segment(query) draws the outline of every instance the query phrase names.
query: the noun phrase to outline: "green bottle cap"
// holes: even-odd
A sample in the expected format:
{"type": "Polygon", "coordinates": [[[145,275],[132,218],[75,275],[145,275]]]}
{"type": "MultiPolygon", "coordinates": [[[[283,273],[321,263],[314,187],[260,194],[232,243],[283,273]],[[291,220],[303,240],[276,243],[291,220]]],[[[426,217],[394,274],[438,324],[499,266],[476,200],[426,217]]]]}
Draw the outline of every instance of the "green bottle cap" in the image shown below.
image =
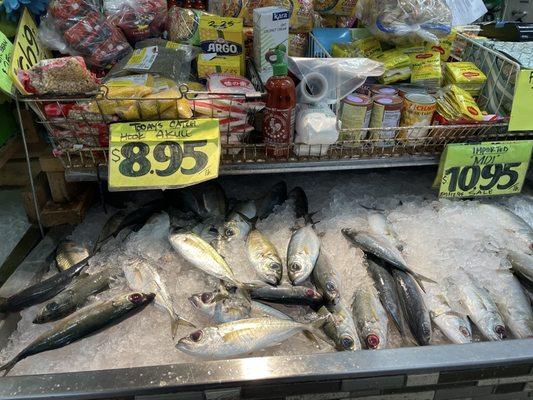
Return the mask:
{"type": "Polygon", "coordinates": [[[276,60],[272,65],[273,69],[273,76],[287,76],[288,72],[288,67],[286,59],[286,48],[284,45],[280,45],[275,48],[276,60]]]}

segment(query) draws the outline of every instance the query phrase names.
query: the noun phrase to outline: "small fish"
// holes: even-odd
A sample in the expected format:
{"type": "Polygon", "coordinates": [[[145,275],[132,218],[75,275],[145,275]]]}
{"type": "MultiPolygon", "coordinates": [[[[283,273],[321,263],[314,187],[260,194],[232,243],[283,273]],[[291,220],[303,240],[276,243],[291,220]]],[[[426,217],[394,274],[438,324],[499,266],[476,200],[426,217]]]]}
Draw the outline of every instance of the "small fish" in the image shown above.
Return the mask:
{"type": "Polygon", "coordinates": [[[172,297],[156,269],[148,261],[145,260],[141,263],[133,263],[122,267],[129,287],[133,290],[149,293],[155,293],[155,304],[168,312],[171,319],[171,333],[174,338],[180,323],[189,326],[195,327],[192,323],[181,317],[174,309],[172,297]]]}
{"type": "Polygon", "coordinates": [[[516,277],[506,271],[502,271],[498,273],[498,279],[491,285],[486,287],[495,302],[506,326],[516,338],[533,338],[533,313],[531,308],[530,301],[516,277]]]}
{"type": "Polygon", "coordinates": [[[357,329],[362,343],[369,349],[381,349],[387,347],[388,327],[388,317],[379,299],[371,290],[363,288],[359,288],[355,294],[353,306],[353,315],[357,325],[357,329]]]}
{"type": "Polygon", "coordinates": [[[330,261],[330,258],[323,249],[321,250],[314,269],[313,268],[312,278],[313,282],[324,298],[324,299],[327,304],[336,304],[340,299],[340,280],[335,270],[330,261]]]}
{"type": "Polygon", "coordinates": [[[511,264],[514,273],[519,276],[528,280],[533,283],[533,256],[525,253],[517,252],[509,250],[507,253],[507,259],[511,264]]]}
{"type": "Polygon", "coordinates": [[[430,345],[432,331],[430,315],[425,303],[422,293],[416,282],[408,273],[396,269],[391,271],[397,285],[401,306],[411,332],[419,345],[430,345]]]}
{"type": "Polygon", "coordinates": [[[320,240],[316,232],[312,223],[307,222],[305,226],[296,230],[292,235],[288,246],[287,255],[287,268],[289,278],[293,285],[298,285],[304,282],[311,274],[317,261],[320,251],[320,240]]]}
{"type": "Polygon", "coordinates": [[[248,295],[241,292],[238,288],[235,294],[230,292],[217,290],[217,291],[194,294],[188,299],[195,308],[218,324],[234,321],[251,317],[252,305],[248,295]]]}
{"type": "Polygon", "coordinates": [[[77,264],[90,256],[90,251],[88,247],[84,244],[79,244],[75,242],[71,241],[64,241],[59,244],[56,250],[55,259],[57,267],[60,271],[66,270],[77,264]]]}
{"type": "Polygon", "coordinates": [[[330,305],[329,310],[325,307],[322,307],[318,312],[319,315],[325,315],[330,314],[330,318],[323,328],[325,333],[333,340],[337,349],[341,351],[347,351],[360,350],[361,346],[359,338],[351,312],[343,302],[340,302],[335,305],[330,305]]]}
{"type": "Polygon", "coordinates": [[[198,330],[179,340],[176,346],[182,352],[198,357],[210,359],[223,359],[248,354],[255,351],[274,346],[301,332],[307,332],[316,333],[326,322],[328,318],[321,318],[309,323],[301,323],[289,320],[270,317],[244,319],[223,324],[213,327],[208,327],[198,330]]]}
{"type": "Polygon", "coordinates": [[[236,286],[242,286],[242,283],[237,280],[232,269],[218,252],[208,243],[194,233],[183,233],[172,231],[169,236],[169,240],[173,248],[186,260],[195,267],[210,275],[236,286]]]}
{"type": "Polygon", "coordinates": [[[300,286],[282,285],[274,287],[267,285],[263,287],[252,289],[250,292],[252,299],[262,300],[274,303],[300,305],[306,305],[311,307],[317,309],[323,304],[323,298],[318,292],[311,288],[300,286]]]}
{"type": "Polygon", "coordinates": [[[272,285],[277,285],[281,282],[283,269],[282,264],[282,260],[273,244],[258,230],[254,227],[250,232],[246,240],[247,254],[249,260],[255,271],[263,281],[272,285]]]}
{"type": "Polygon", "coordinates": [[[255,202],[257,209],[257,217],[260,219],[264,219],[270,215],[273,211],[275,207],[280,205],[284,203],[287,199],[287,186],[285,182],[281,181],[276,184],[270,188],[266,195],[261,198],[256,200],[255,202]]]}
{"type": "Polygon", "coordinates": [[[369,253],[386,262],[390,265],[402,271],[410,273],[414,277],[415,277],[423,290],[424,288],[420,281],[423,280],[433,283],[437,283],[435,281],[414,272],[408,266],[400,251],[387,240],[381,237],[365,231],[357,231],[345,228],[341,231],[347,239],[366,253],[369,253]]]}
{"type": "Polygon", "coordinates": [[[63,291],[57,295],[46,304],[43,307],[34,319],[33,323],[40,324],[58,320],[70,314],[83,305],[91,295],[98,293],[109,287],[112,277],[118,274],[119,270],[110,269],[106,269],[102,271],[91,275],[83,272],[74,282],[63,291]]]}
{"type": "Polygon", "coordinates": [[[309,214],[308,205],[308,200],[305,191],[300,187],[295,187],[289,192],[288,196],[288,200],[292,201],[295,213],[297,218],[302,218],[309,214]]]}
{"type": "Polygon", "coordinates": [[[444,286],[446,298],[451,307],[465,315],[468,315],[473,322],[487,339],[499,341],[507,338],[507,330],[504,324],[503,319],[494,301],[485,288],[478,286],[468,275],[459,279],[450,276],[444,279],[444,286]]]}
{"type": "Polygon", "coordinates": [[[229,241],[235,238],[244,240],[252,228],[252,227],[249,221],[257,217],[257,211],[255,201],[251,200],[249,201],[238,203],[230,213],[224,224],[223,232],[224,238],[229,241]]]}
{"type": "Polygon", "coordinates": [[[120,210],[115,213],[107,220],[100,233],[97,239],[93,250],[93,254],[97,252],[101,247],[109,238],[118,234],[118,230],[125,218],[127,214],[124,210],[120,210]]]}
{"type": "Polygon", "coordinates": [[[130,293],[125,295],[123,294],[107,301],[83,308],[54,325],[51,329],[41,335],[19,353],[11,360],[2,366],[0,368],[6,374],[21,360],[30,356],[46,351],[63,347],[73,342],[83,338],[90,334],[106,327],[126,316],[130,316],[134,312],[139,311],[154,299],[155,294],[151,293],[147,294],[141,293],[130,293]]]}
{"type": "Polygon", "coordinates": [[[454,343],[459,344],[472,343],[472,330],[471,325],[467,317],[459,313],[453,311],[443,295],[437,295],[432,302],[433,306],[430,311],[430,315],[433,321],[445,336],[454,343]]]}
{"type": "Polygon", "coordinates": [[[388,313],[401,335],[404,334],[402,319],[400,298],[399,298],[395,282],[392,276],[386,268],[380,262],[380,260],[374,260],[369,257],[367,260],[367,268],[372,278],[382,304],[388,313]]]}
{"type": "Polygon", "coordinates": [[[0,313],[19,311],[33,305],[41,303],[50,299],[65,289],[70,282],[77,276],[88,263],[89,258],[87,258],[66,270],[60,272],[51,277],[29,287],[7,298],[0,298],[0,313]]]}

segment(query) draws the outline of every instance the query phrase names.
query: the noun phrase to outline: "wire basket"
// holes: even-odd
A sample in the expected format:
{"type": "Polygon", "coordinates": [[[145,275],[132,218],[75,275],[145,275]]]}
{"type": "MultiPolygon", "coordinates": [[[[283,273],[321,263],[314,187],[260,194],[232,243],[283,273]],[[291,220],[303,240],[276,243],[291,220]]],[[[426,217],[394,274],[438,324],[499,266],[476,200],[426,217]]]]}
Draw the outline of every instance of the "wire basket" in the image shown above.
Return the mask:
{"type": "MultiPolygon", "coordinates": [[[[500,122],[465,125],[444,125],[359,129],[355,130],[341,129],[338,121],[340,137],[354,139],[340,141],[331,145],[304,145],[292,143],[277,151],[278,156],[274,157],[268,152],[261,138],[262,114],[255,105],[264,94],[264,88],[252,62],[247,61],[247,74],[257,91],[253,93],[220,94],[194,91],[182,84],[179,97],[150,99],[142,98],[124,98],[110,97],[106,92],[78,97],[55,97],[19,96],[17,103],[29,105],[37,114],[39,123],[44,125],[54,149],[54,153],[67,169],[88,168],[107,165],[109,125],[115,122],[144,121],[174,119],[179,115],[168,115],[168,108],[179,110],[179,100],[187,99],[195,117],[210,117],[219,118],[221,122],[221,160],[222,170],[228,170],[235,166],[249,165],[252,173],[254,164],[272,164],[281,171],[293,164],[308,165],[312,162],[316,169],[320,169],[320,162],[329,169],[334,169],[336,163],[345,170],[347,161],[355,165],[359,160],[439,155],[447,143],[506,140],[522,137],[532,138],[532,132],[508,132],[508,116],[511,108],[515,81],[520,70],[519,64],[464,35],[459,35],[452,57],[457,60],[472,61],[487,74],[488,80],[478,101],[480,106],[490,112],[504,117],[500,122]]],[[[329,53],[311,33],[308,55],[325,58],[330,57],[329,53]]],[[[340,104],[332,106],[334,110],[340,110],[340,104]]]]}

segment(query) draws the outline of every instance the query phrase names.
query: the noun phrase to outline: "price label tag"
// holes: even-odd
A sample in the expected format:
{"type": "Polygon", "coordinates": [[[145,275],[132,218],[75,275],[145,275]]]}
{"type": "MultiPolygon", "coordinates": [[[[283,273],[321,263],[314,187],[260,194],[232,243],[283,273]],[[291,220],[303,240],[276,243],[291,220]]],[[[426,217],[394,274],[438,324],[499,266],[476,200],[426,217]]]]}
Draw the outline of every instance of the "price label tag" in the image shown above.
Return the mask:
{"type": "Polygon", "coordinates": [[[31,15],[25,7],[17,29],[9,71],[9,74],[14,83],[22,94],[28,94],[24,89],[17,76],[17,70],[27,70],[40,61],[44,59],[53,58],[48,49],[41,45],[37,35],[38,29],[31,15]]]}
{"type": "Polygon", "coordinates": [[[533,70],[521,70],[518,77],[515,87],[516,87],[513,102],[509,127],[509,131],[533,130],[533,120],[531,117],[532,109],[531,102],[533,98],[533,70]]]}
{"type": "Polygon", "coordinates": [[[13,50],[13,45],[5,35],[0,31],[0,90],[12,97],[14,96],[14,88],[13,83],[9,74],[11,61],[11,57],[13,50]]]}
{"type": "Polygon", "coordinates": [[[127,190],[157,188],[178,188],[192,185],[218,177],[220,158],[220,132],[218,119],[209,119],[204,119],[121,123],[110,124],[109,173],[109,189],[114,190],[127,190]]]}
{"type": "Polygon", "coordinates": [[[440,186],[439,197],[472,197],[516,194],[521,192],[529,165],[533,146],[533,141],[528,141],[491,142],[474,144],[451,144],[447,146],[441,158],[439,169],[434,186],[440,186]]]}

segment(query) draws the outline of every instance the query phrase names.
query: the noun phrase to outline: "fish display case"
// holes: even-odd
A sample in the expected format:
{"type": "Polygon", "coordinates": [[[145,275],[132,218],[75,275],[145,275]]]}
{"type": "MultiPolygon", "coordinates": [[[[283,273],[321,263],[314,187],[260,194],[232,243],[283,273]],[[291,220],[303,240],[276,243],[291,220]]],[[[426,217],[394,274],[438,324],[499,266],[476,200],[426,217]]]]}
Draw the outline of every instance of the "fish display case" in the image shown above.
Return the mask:
{"type": "MultiPolygon", "coordinates": [[[[216,280],[186,263],[177,254],[176,248],[169,240],[169,225],[176,226],[183,214],[164,211],[156,213],[140,230],[127,232],[103,244],[86,271],[91,274],[106,268],[147,263],[160,271],[160,276],[174,297],[175,310],[198,327],[179,326],[175,339],[171,337],[169,316],[163,309],[150,305],[124,320],[61,348],[30,356],[20,361],[6,377],[0,378],[0,399],[284,399],[288,400],[345,399],[385,400],[406,399],[529,399],[533,394],[533,338],[500,341],[484,341],[477,332],[472,344],[452,344],[435,328],[430,346],[416,346],[400,337],[392,321],[388,321],[390,349],[339,351],[319,340],[319,345],[300,334],[269,349],[222,360],[209,360],[186,354],[175,348],[179,339],[210,323],[188,300],[190,294],[216,287],[216,280]]],[[[445,274],[460,261],[481,283],[493,278],[493,288],[511,300],[513,296],[499,268],[503,256],[493,250],[497,247],[525,248],[524,236],[502,210],[510,210],[530,222],[532,205],[527,194],[490,202],[429,202],[433,171],[420,169],[416,180],[406,171],[375,172],[370,176],[355,172],[265,176],[259,181],[253,176],[224,177],[218,181],[229,199],[253,199],[262,208],[270,194],[300,187],[307,193],[309,210],[317,211],[316,228],[322,235],[322,249],[328,252],[341,279],[340,290],[350,302],[352,291],[368,282],[363,251],[351,245],[341,232],[345,227],[372,229],[376,210],[383,210],[394,229],[410,265],[418,274],[434,278],[440,273],[445,274]]],[[[284,259],[300,211],[288,195],[289,200],[274,208],[258,225],[284,259]]],[[[50,327],[33,323],[35,316],[44,305],[38,304],[22,311],[9,330],[1,325],[2,343],[8,343],[8,351],[2,353],[2,362],[50,327]]],[[[73,240],[85,240],[94,245],[110,215],[95,207],[69,237],[73,240]]],[[[221,246],[219,250],[241,281],[252,281],[243,243],[235,239],[221,246]]],[[[278,305],[283,311],[300,318],[308,314],[309,308],[278,305]]],[[[119,281],[117,286],[96,296],[95,302],[111,298],[125,283],[119,281]]],[[[31,258],[33,265],[44,262],[47,251],[41,250],[41,258],[31,258]]],[[[165,197],[178,204],[175,192],[169,191],[165,197]]],[[[128,200],[146,202],[146,197],[130,195],[128,200]]],[[[426,291],[433,296],[434,285],[425,282],[426,291]]],[[[28,275],[25,271],[22,287],[27,286],[28,275]]],[[[214,209],[201,202],[204,211],[214,209]]]]}

